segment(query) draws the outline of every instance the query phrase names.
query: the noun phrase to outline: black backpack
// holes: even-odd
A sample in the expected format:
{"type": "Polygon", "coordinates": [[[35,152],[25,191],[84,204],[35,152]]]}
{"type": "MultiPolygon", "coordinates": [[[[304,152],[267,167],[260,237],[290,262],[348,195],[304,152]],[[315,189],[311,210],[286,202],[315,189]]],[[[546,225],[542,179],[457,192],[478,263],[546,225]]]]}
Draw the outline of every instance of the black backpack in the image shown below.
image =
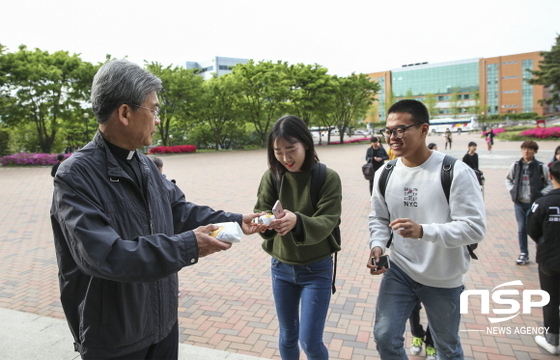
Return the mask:
{"type": "MultiPolygon", "coordinates": [[[[453,168],[457,159],[449,155],[445,155],[441,169],[441,184],[448,203],[449,203],[450,190],[453,179],[453,168]]],[[[388,162],[383,168],[380,174],[379,187],[380,192],[385,198],[385,193],[389,178],[398,159],[395,159],[388,162]]],[[[466,245],[469,253],[472,259],[479,260],[474,251],[479,244],[474,244],[466,245]]],[[[393,234],[391,231],[390,239],[385,247],[389,248],[392,242],[393,234]]]]}
{"type": "MultiPolygon", "coordinates": [[[[316,211],[319,197],[321,189],[325,182],[326,178],[326,165],[318,162],[314,166],[312,170],[311,177],[311,188],[310,195],[312,204],[316,211]]],[[[337,251],[334,254],[333,281],[332,279],[332,294],[336,293],[335,282],[336,278],[337,258],[337,251]]],[[[341,237],[340,228],[338,225],[333,229],[332,234],[337,244],[341,247],[341,237]]],[[[273,175],[278,195],[279,195],[281,183],[281,178],[279,179],[273,175]]]]}

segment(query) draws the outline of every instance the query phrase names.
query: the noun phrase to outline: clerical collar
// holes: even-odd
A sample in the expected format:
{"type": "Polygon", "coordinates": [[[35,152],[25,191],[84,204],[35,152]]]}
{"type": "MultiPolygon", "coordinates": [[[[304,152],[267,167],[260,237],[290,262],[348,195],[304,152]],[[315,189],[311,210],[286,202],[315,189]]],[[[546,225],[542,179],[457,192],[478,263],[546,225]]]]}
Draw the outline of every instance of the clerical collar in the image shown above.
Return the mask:
{"type": "Polygon", "coordinates": [[[112,143],[105,139],[104,139],[112,154],[118,159],[123,160],[127,160],[129,161],[133,159],[136,153],[136,151],[131,151],[120,147],[112,143]]]}

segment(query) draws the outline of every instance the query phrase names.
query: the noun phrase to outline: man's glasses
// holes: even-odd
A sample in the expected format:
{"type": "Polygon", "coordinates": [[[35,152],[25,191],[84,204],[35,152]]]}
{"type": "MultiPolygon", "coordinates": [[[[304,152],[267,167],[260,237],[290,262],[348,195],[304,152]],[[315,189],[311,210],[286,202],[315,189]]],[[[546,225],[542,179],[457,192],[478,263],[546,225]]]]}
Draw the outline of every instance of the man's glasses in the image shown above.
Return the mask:
{"type": "Polygon", "coordinates": [[[421,124],[423,123],[421,122],[417,122],[415,123],[407,126],[401,125],[396,127],[392,129],[387,127],[383,129],[380,130],[381,136],[382,134],[385,138],[389,138],[393,135],[398,138],[403,138],[407,129],[414,126],[421,124]]]}
{"type": "Polygon", "coordinates": [[[140,108],[142,108],[146,109],[150,111],[154,114],[154,119],[159,119],[159,115],[160,109],[153,109],[146,107],[138,105],[134,105],[140,108]]]}

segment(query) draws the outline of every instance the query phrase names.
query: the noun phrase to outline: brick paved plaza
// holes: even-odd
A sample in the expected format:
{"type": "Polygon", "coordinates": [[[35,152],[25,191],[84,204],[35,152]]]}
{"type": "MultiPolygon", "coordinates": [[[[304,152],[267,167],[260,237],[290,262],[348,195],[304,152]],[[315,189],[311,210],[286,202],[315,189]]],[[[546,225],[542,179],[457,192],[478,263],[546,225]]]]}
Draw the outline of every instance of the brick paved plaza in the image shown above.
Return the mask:
{"type": "MultiPolygon", "coordinates": [[[[269,257],[261,248],[259,235],[252,235],[228,251],[201,259],[198,265],[185,268],[180,272],[180,341],[186,344],[280,360],[277,346],[278,330],[269,277],[269,257]]],[[[0,168],[0,307],[56,318],[64,319],[59,298],[56,261],[49,216],[52,188],[50,168],[0,168]]],[[[379,359],[372,336],[374,313],[380,277],[371,276],[365,266],[369,253],[367,248],[369,203],[368,183],[363,177],[360,170],[368,144],[318,147],[319,158],[340,174],[343,186],[343,206],[342,225],[343,249],[338,258],[337,292],[332,299],[324,338],[332,359],[379,359]]],[[[508,281],[521,280],[525,289],[539,289],[534,244],[530,245],[531,265],[521,267],[514,265],[518,254],[516,223],[512,205],[504,184],[508,166],[520,157],[519,142],[496,142],[492,154],[487,153],[483,139],[474,134],[454,135],[453,151],[444,151],[444,138],[432,136],[427,141],[438,143],[440,150],[461,158],[466,151],[468,141],[476,140],[482,169],[486,178],[485,196],[489,232],[477,251],[480,260],[472,262],[465,283],[467,289],[488,290],[508,281]]],[[[267,166],[265,150],[255,150],[164,156],[164,172],[182,188],[190,201],[229,211],[246,213],[252,211],[260,178],[267,166]]],[[[541,309],[533,309],[530,314],[521,314],[509,321],[491,325],[487,317],[495,314],[482,314],[479,297],[471,298],[468,314],[463,316],[461,330],[466,359],[558,359],[541,351],[534,342],[533,335],[515,333],[543,326],[541,309]],[[491,334],[489,328],[498,332],[509,327],[511,334],[491,334]]],[[[548,163],[558,143],[541,141],[537,159],[548,163]]],[[[407,347],[411,336],[407,331],[407,347]]],[[[521,291],[522,287],[507,287],[521,291]]],[[[424,357],[409,357],[418,360],[424,357]]],[[[500,308],[491,304],[490,308],[500,308]]]]}

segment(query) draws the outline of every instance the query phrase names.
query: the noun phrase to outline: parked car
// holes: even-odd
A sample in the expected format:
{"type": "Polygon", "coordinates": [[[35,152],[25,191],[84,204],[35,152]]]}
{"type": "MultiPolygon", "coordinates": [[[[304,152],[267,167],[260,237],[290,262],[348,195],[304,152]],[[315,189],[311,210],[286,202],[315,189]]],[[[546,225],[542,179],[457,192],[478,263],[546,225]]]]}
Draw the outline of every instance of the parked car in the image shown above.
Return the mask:
{"type": "Polygon", "coordinates": [[[369,131],[367,130],[361,130],[359,129],[354,131],[354,136],[362,136],[366,137],[370,135],[369,131]]]}

